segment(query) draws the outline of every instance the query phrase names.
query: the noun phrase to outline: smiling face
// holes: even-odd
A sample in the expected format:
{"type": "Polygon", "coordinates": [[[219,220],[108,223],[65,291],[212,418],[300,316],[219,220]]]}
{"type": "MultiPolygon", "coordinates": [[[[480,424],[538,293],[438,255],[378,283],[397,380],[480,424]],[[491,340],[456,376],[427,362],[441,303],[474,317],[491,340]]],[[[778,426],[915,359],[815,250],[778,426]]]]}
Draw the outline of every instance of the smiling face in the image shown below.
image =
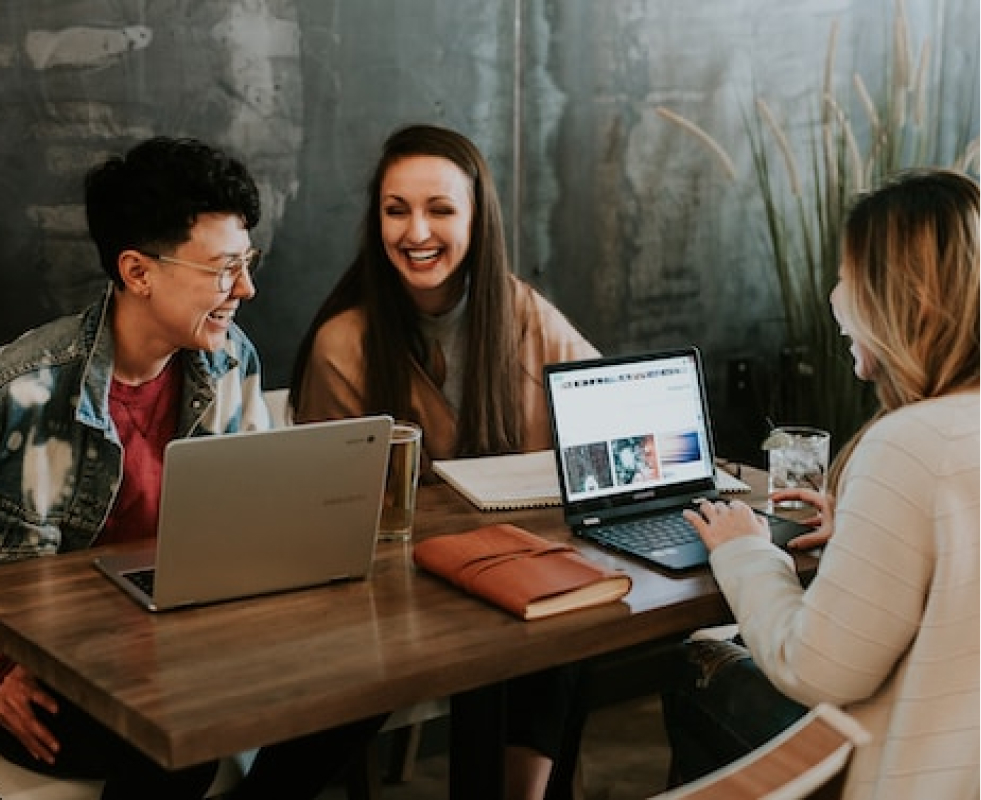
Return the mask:
{"type": "Polygon", "coordinates": [[[409,156],[394,162],[385,173],[380,189],[381,233],[386,254],[399,274],[402,283],[418,309],[427,314],[438,315],[451,309],[461,297],[465,286],[465,276],[461,265],[469,249],[474,208],[472,184],[468,176],[450,160],[433,156],[409,156]]]}
{"type": "MultiPolygon", "coordinates": [[[[155,349],[162,354],[179,349],[196,349],[215,351],[224,346],[228,330],[241,301],[251,299],[256,291],[247,270],[243,270],[229,291],[220,291],[217,275],[200,269],[150,258],[144,256],[146,296],[148,300],[146,330],[155,349]]],[[[169,256],[218,270],[233,256],[244,254],[250,248],[250,238],[242,220],[236,214],[206,213],[198,216],[190,231],[190,239],[177,247],[169,256]]]]}
{"type": "Polygon", "coordinates": [[[849,298],[849,288],[845,269],[843,265],[839,273],[839,279],[830,296],[830,301],[835,318],[839,325],[842,335],[851,338],[850,351],[854,360],[854,372],[859,379],[868,381],[873,379],[876,365],[874,358],[868,349],[859,338],[858,327],[851,318],[849,298]]]}

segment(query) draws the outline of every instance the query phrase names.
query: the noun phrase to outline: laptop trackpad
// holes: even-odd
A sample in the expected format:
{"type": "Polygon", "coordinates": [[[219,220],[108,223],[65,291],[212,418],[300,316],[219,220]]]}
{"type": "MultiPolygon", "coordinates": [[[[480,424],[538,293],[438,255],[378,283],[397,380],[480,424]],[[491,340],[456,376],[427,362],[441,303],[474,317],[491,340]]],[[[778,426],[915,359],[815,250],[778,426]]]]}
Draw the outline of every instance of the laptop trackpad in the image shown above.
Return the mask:
{"type": "Polygon", "coordinates": [[[683,544],[665,547],[648,553],[648,558],[659,566],[674,570],[685,570],[704,565],[708,562],[708,554],[707,550],[700,540],[683,544]]]}

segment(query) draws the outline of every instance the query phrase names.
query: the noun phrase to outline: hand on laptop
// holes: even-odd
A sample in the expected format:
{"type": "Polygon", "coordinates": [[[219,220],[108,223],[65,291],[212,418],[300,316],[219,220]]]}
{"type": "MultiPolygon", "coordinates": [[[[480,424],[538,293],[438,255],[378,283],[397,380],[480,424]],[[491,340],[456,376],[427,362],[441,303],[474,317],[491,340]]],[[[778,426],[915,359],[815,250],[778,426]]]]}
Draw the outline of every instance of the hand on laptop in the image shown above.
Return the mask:
{"type": "Polygon", "coordinates": [[[810,489],[784,489],[773,492],[769,498],[775,503],[795,500],[803,502],[814,508],[814,515],[799,520],[802,524],[816,526],[814,531],[792,539],[787,544],[787,548],[805,550],[821,546],[827,543],[833,534],[834,512],[834,499],[830,495],[810,489]]]}
{"type": "Polygon", "coordinates": [[[698,505],[698,512],[686,508],[682,514],[695,528],[709,552],[732,539],[752,535],[770,538],[768,522],[745,503],[737,500],[732,502],[703,500],[698,505]]]}

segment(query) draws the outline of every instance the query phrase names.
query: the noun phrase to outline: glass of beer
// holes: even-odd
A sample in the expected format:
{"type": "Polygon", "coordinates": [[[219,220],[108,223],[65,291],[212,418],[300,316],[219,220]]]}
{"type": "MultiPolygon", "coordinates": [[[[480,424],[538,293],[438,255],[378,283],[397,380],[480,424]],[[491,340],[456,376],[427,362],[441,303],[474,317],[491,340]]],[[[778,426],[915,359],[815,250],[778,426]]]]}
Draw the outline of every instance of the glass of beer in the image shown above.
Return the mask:
{"type": "Polygon", "coordinates": [[[397,421],[392,428],[388,471],[377,537],[384,541],[407,541],[411,539],[420,467],[422,431],[419,426],[412,422],[397,421]]]}

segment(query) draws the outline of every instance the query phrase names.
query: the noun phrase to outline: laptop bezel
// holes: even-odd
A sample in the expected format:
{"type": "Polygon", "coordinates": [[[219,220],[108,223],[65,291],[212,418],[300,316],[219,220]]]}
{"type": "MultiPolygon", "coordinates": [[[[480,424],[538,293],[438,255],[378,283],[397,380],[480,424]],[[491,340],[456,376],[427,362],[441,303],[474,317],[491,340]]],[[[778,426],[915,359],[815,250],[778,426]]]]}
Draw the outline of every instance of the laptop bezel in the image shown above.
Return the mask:
{"type": "Polygon", "coordinates": [[[715,464],[714,436],[708,404],[701,354],[696,346],[687,346],[646,352],[549,364],[544,367],[544,380],[554,453],[565,520],[574,529],[604,521],[640,516],[679,507],[689,500],[701,497],[714,500],[719,497],[713,468],[710,475],[700,479],[662,486],[649,486],[589,499],[571,499],[562,459],[562,446],[559,438],[552,384],[552,375],[600,367],[612,367],[691,356],[695,365],[701,407],[704,421],[705,444],[709,464],[715,464]]]}

